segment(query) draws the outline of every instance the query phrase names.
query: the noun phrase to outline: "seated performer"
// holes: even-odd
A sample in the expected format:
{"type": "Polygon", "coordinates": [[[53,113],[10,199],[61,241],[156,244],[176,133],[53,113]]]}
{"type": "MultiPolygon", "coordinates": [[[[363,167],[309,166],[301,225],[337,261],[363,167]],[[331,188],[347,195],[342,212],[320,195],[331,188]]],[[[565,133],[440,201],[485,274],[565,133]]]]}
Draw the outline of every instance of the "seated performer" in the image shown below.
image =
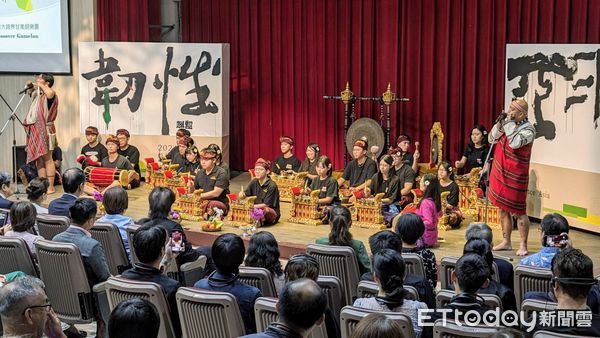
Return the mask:
{"type": "Polygon", "coordinates": [[[415,180],[415,173],[410,166],[403,162],[402,151],[398,148],[390,148],[389,153],[393,159],[393,165],[390,169],[390,175],[395,175],[398,179],[399,200],[398,205],[401,210],[407,205],[413,202],[413,195],[410,193],[414,186],[415,180]]]}
{"type": "Polygon", "coordinates": [[[210,144],[206,147],[213,149],[216,153],[216,165],[220,167],[225,170],[227,174],[227,178],[230,179],[230,169],[228,163],[224,162],[223,161],[223,157],[221,149],[217,144],[210,144]]]}
{"type": "Polygon", "coordinates": [[[178,155],[176,154],[180,153],[178,147],[180,143],[180,139],[184,137],[186,137],[190,138],[191,142],[191,144],[194,144],[193,140],[191,140],[191,134],[189,130],[185,129],[179,129],[176,133],[176,141],[175,145],[168,153],[165,157],[167,159],[172,160],[172,164],[174,160],[178,155]]]}
{"type": "MultiPolygon", "coordinates": [[[[342,194],[347,197],[351,196],[352,192],[364,189],[366,183],[373,175],[377,173],[377,163],[369,158],[367,156],[368,143],[365,137],[355,141],[352,153],[354,159],[347,165],[342,176],[338,180],[338,184],[340,187],[347,186],[347,189],[342,188],[342,194]],[[347,185],[344,184],[348,181],[347,185]]],[[[354,196],[352,196],[351,201],[353,200],[354,196]]]]}
{"type": "MultiPolygon", "coordinates": [[[[132,165],[126,158],[118,153],[119,141],[116,137],[109,135],[105,141],[109,155],[102,160],[102,167],[107,168],[114,168],[129,171],[128,176],[128,184],[122,188],[130,189],[138,187],[140,184],[139,174],[132,170],[132,165]]],[[[112,187],[121,186],[121,182],[115,180],[106,187],[101,187],[97,186],[92,182],[86,182],[84,189],[85,193],[93,196],[99,193],[104,193],[107,189],[112,187]]]]}
{"type": "Polygon", "coordinates": [[[318,176],[316,169],[316,163],[320,155],[320,149],[319,145],[315,143],[308,144],[306,151],[306,159],[302,163],[300,167],[299,172],[307,172],[307,179],[309,187],[313,179],[317,178],[318,176]]]}
{"type": "Polygon", "coordinates": [[[399,198],[398,190],[399,186],[399,179],[395,176],[391,175],[390,171],[393,161],[392,156],[385,154],[387,155],[382,156],[379,162],[379,172],[373,175],[370,181],[370,185],[365,188],[367,197],[376,195],[380,193],[384,194],[382,201],[382,211],[384,218],[384,224],[391,224],[391,221],[399,212],[398,208],[395,204],[399,198]]]}
{"type": "Polygon", "coordinates": [[[261,222],[261,225],[271,225],[277,223],[280,217],[279,192],[277,185],[269,178],[271,163],[263,158],[258,158],[254,166],[255,177],[244,191],[240,192],[240,198],[243,199],[249,196],[256,196],[254,207],[263,209],[265,212],[264,218],[261,222]]]}
{"type": "Polygon", "coordinates": [[[448,202],[446,210],[442,211],[450,215],[449,225],[453,228],[458,228],[463,220],[463,216],[458,206],[459,202],[459,187],[453,179],[454,177],[454,170],[448,162],[444,161],[438,166],[438,178],[440,186],[440,194],[448,190],[447,202],[448,202]]]}
{"type": "MultiPolygon", "coordinates": [[[[204,218],[207,219],[214,212],[213,208],[217,208],[223,211],[223,215],[227,214],[228,208],[228,203],[227,194],[229,194],[229,179],[226,172],[223,168],[217,166],[216,151],[212,148],[207,147],[201,150],[200,154],[201,158],[201,168],[198,172],[193,183],[195,189],[202,189],[203,191],[199,196],[204,200],[208,202],[203,205],[204,218]]],[[[192,184],[191,179],[188,184],[192,184]]]]}
{"type": "Polygon", "coordinates": [[[423,235],[419,240],[417,246],[420,247],[427,247],[429,248],[438,246],[438,229],[437,227],[439,215],[441,211],[440,190],[439,181],[436,175],[430,173],[422,176],[420,183],[420,188],[423,192],[423,196],[417,206],[416,214],[421,217],[425,226],[425,230],[423,235]]]}
{"type": "Polygon", "coordinates": [[[460,160],[455,162],[456,169],[464,168],[464,173],[469,173],[471,169],[478,167],[484,167],[484,163],[489,149],[488,137],[486,129],[483,125],[475,125],[471,131],[470,140],[460,160]]]}
{"type": "Polygon", "coordinates": [[[281,136],[280,139],[280,146],[282,154],[275,160],[273,169],[273,173],[280,175],[289,174],[299,171],[301,163],[293,154],[294,141],[291,137],[287,136],[281,136]]]}
{"type": "Polygon", "coordinates": [[[130,134],[126,129],[118,129],[116,133],[116,137],[119,143],[118,154],[124,156],[131,164],[133,169],[140,175],[140,169],[139,165],[140,153],[138,149],[134,146],[129,144],[130,134]]]}
{"type": "Polygon", "coordinates": [[[190,145],[185,151],[186,160],[184,165],[178,168],[177,173],[188,173],[191,175],[195,176],[196,174],[201,168],[199,157],[199,149],[194,145],[190,145]]]}
{"type": "Polygon", "coordinates": [[[186,149],[194,144],[193,140],[187,136],[183,136],[178,138],[178,144],[175,152],[170,152],[171,157],[170,160],[171,160],[170,164],[178,164],[180,169],[182,167],[186,164],[186,149]]]}
{"type": "Polygon", "coordinates": [[[320,191],[318,202],[320,206],[331,206],[340,204],[338,187],[338,183],[331,175],[333,170],[331,160],[326,156],[320,156],[317,161],[316,166],[316,170],[318,174],[317,178],[313,179],[311,184],[307,191],[309,193],[314,190],[320,191]]]}
{"type": "Polygon", "coordinates": [[[414,153],[410,153],[409,150],[411,140],[409,136],[401,134],[396,140],[397,146],[401,153],[403,162],[412,168],[413,172],[418,173],[418,161],[420,157],[420,151],[416,148],[414,153]]]}
{"type": "Polygon", "coordinates": [[[85,129],[85,134],[88,144],[82,147],[80,154],[84,156],[78,156],[77,161],[82,164],[82,170],[89,165],[100,166],[102,161],[108,154],[106,147],[100,143],[100,139],[98,130],[95,126],[90,126],[85,129]]]}

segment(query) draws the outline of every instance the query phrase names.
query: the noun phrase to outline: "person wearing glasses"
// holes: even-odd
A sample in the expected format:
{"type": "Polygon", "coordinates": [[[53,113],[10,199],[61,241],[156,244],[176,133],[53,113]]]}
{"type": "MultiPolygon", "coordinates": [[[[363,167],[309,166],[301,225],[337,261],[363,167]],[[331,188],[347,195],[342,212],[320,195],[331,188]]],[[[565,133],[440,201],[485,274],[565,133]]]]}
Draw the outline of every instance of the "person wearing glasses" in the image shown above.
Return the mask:
{"type": "Polygon", "coordinates": [[[27,337],[40,338],[44,336],[56,338],[68,337],[62,331],[60,322],[52,307],[44,290],[44,284],[40,279],[29,276],[23,276],[6,285],[0,289],[0,315],[2,319],[3,333],[3,337],[27,337]]]}

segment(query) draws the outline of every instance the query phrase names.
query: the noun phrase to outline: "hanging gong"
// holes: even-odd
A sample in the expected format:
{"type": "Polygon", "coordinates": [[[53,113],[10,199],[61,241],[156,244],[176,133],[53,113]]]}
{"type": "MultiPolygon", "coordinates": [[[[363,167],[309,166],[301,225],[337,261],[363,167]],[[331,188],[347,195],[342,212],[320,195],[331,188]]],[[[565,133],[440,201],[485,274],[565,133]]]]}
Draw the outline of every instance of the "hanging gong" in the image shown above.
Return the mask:
{"type": "Polygon", "coordinates": [[[369,118],[360,118],[350,125],[345,138],[347,150],[352,155],[353,143],[363,136],[367,138],[369,148],[366,153],[370,154],[370,150],[372,146],[378,146],[379,148],[376,154],[378,158],[383,151],[385,144],[385,139],[383,130],[376,120],[369,118]]]}

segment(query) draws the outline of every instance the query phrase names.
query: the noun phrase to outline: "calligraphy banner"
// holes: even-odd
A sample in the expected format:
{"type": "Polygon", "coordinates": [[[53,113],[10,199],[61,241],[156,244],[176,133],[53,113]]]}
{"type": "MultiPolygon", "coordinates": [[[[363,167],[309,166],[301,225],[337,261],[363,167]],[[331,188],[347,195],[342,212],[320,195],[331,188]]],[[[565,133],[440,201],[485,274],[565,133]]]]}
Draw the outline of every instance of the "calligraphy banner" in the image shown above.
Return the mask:
{"type": "Polygon", "coordinates": [[[586,44],[507,44],[506,55],[506,68],[505,101],[507,107],[513,97],[524,97],[529,103],[529,119],[536,127],[536,136],[533,146],[531,161],[528,208],[528,215],[540,218],[550,212],[558,212],[566,216],[572,225],[600,232],[600,190],[596,189],[600,183],[600,97],[600,45],[586,44]]]}
{"type": "Polygon", "coordinates": [[[79,46],[80,113],[82,132],[89,125],[97,126],[102,133],[112,133],[120,128],[127,128],[132,135],[174,135],[177,129],[184,128],[189,129],[192,135],[214,137],[228,135],[229,125],[229,44],[147,43],[132,42],[81,42],[79,46]]]}

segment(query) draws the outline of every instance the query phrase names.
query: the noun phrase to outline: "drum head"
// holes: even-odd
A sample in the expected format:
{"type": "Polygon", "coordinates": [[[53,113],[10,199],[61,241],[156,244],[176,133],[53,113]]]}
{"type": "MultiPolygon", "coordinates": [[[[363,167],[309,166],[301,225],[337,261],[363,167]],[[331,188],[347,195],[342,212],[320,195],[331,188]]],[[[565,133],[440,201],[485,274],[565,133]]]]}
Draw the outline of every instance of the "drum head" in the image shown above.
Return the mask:
{"type": "Polygon", "coordinates": [[[385,139],[383,130],[376,120],[369,118],[360,118],[353,123],[348,130],[345,138],[346,142],[347,151],[352,154],[353,145],[355,141],[364,136],[367,138],[369,148],[367,151],[367,155],[371,154],[370,150],[372,146],[378,146],[379,148],[376,154],[378,158],[383,151],[385,144],[385,139]]]}

